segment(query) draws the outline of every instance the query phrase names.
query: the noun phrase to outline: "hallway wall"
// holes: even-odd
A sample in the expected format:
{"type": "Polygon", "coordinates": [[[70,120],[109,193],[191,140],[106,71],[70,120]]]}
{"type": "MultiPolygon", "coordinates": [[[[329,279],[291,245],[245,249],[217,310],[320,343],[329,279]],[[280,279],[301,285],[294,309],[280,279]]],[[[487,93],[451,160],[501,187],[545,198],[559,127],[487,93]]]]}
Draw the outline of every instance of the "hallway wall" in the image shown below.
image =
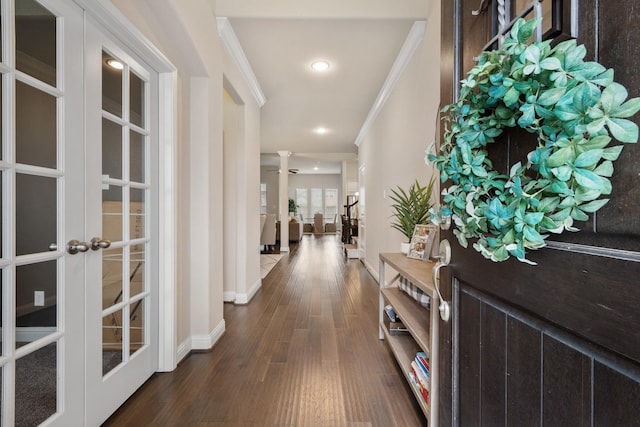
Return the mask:
{"type": "MultiPolygon", "coordinates": [[[[440,4],[436,2],[430,6],[425,36],[368,133],[359,146],[359,164],[365,167],[364,185],[366,192],[366,244],[364,258],[364,264],[378,278],[378,253],[383,252],[399,252],[400,243],[406,240],[401,233],[391,228],[391,201],[388,196],[391,189],[400,186],[406,189],[416,178],[423,185],[427,184],[433,173],[433,168],[424,162],[425,151],[435,138],[439,100],[440,34],[440,4]]],[[[437,201],[437,194],[434,190],[434,197],[437,201]]]]}
{"type": "Polygon", "coordinates": [[[249,297],[260,285],[259,244],[259,137],[260,109],[232,60],[220,43],[211,2],[204,0],[181,1],[177,0],[113,0],[114,4],[178,69],[178,180],[177,199],[178,203],[177,292],[178,317],[177,322],[178,361],[191,350],[210,348],[224,331],[223,304],[223,267],[225,258],[235,265],[237,292],[249,297]],[[222,239],[224,215],[223,192],[223,87],[232,87],[240,107],[237,152],[236,213],[238,222],[237,247],[233,253],[224,252],[222,239]]]}

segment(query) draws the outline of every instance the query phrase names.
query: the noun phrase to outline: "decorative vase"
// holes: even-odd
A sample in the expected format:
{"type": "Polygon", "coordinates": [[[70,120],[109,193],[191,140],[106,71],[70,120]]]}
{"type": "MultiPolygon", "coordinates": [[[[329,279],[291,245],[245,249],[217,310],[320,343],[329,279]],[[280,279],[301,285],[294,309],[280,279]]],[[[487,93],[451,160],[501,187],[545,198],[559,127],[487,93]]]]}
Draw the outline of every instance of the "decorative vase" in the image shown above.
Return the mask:
{"type": "Polygon", "coordinates": [[[404,254],[407,254],[409,250],[410,246],[410,243],[401,243],[400,248],[400,252],[404,254]]]}

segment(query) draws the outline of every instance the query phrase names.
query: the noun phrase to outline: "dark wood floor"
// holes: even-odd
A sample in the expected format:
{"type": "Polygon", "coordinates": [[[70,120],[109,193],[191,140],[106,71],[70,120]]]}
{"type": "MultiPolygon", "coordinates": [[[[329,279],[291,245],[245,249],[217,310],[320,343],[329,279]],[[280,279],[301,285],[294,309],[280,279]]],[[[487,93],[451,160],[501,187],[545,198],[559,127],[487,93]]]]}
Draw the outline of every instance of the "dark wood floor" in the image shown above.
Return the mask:
{"type": "Polygon", "coordinates": [[[210,352],[191,353],[172,373],[157,373],[106,422],[105,426],[379,426],[425,426],[425,420],[387,346],[378,339],[377,315],[378,299],[377,284],[358,260],[346,260],[336,235],[305,235],[299,245],[294,245],[263,281],[263,287],[247,306],[224,304],[226,332],[210,352]]]}

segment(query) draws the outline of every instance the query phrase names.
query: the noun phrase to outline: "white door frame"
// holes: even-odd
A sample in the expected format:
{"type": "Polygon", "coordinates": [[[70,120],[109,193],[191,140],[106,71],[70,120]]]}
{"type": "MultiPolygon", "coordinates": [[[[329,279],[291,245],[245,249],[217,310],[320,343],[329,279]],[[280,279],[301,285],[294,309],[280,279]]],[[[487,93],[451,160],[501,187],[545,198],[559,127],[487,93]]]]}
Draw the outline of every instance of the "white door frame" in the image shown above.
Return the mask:
{"type": "Polygon", "coordinates": [[[158,313],[159,317],[158,334],[158,371],[173,371],[177,365],[177,316],[176,261],[177,241],[176,237],[177,223],[176,185],[177,133],[177,69],[111,2],[96,0],[75,0],[113,39],[123,44],[148,64],[158,73],[159,87],[159,117],[158,130],[159,154],[158,213],[159,228],[158,233],[158,286],[159,290],[158,313]]]}

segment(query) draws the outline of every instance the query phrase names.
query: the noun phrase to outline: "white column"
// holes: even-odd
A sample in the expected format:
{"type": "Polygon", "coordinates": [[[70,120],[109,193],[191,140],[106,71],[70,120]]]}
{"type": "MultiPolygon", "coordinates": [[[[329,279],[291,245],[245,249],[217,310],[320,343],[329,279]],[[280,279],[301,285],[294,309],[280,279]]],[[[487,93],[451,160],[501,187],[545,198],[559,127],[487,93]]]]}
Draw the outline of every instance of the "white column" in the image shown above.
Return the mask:
{"type": "Polygon", "coordinates": [[[289,244],[288,209],[288,159],[290,152],[288,151],[278,151],[280,158],[279,190],[279,208],[280,230],[280,252],[289,252],[289,244]]]}

